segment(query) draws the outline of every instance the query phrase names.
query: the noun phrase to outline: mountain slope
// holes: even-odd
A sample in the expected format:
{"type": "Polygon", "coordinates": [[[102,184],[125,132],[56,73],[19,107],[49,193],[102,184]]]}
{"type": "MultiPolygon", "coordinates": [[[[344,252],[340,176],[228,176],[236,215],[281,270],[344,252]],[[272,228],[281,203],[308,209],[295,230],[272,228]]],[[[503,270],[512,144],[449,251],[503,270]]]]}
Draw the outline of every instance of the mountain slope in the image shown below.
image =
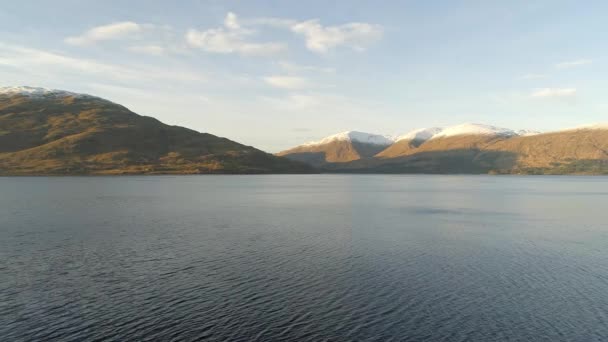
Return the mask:
{"type": "Polygon", "coordinates": [[[486,150],[501,151],[506,151],[517,154],[518,158],[514,171],[524,173],[608,173],[608,127],[604,128],[588,128],[562,131],[530,136],[521,136],[493,143],[485,147],[486,150]]]}
{"type": "Polygon", "coordinates": [[[391,173],[493,173],[518,174],[608,174],[608,129],[577,129],[543,134],[505,135],[461,135],[433,138],[416,147],[405,148],[397,144],[379,154],[374,163],[365,165],[349,165],[348,171],[391,173]]]}
{"type": "Polygon", "coordinates": [[[377,155],[380,158],[393,158],[421,152],[457,149],[468,149],[475,148],[488,142],[497,139],[503,139],[519,135],[515,131],[488,125],[468,123],[445,128],[436,128],[416,130],[409,133],[398,139],[396,143],[377,155]]]}
{"type": "Polygon", "coordinates": [[[581,172],[585,172],[583,165],[589,165],[588,172],[597,172],[599,168],[591,161],[597,161],[600,165],[608,160],[608,126],[598,125],[550,133],[541,134],[537,132],[523,131],[516,131],[484,125],[465,124],[445,129],[417,146],[405,146],[399,141],[379,154],[377,158],[388,159],[401,158],[411,156],[420,161],[422,156],[450,155],[453,157],[466,151],[468,157],[459,160],[464,163],[469,162],[473,164],[483,160],[485,165],[480,170],[511,173],[546,172],[574,172],[573,167],[581,172]],[[493,157],[491,163],[487,158],[491,153],[493,157]]]}
{"type": "Polygon", "coordinates": [[[344,163],[371,158],[378,153],[394,142],[391,139],[385,136],[354,131],[347,131],[330,136],[318,141],[308,143],[277,153],[278,156],[283,156],[292,160],[306,162],[312,165],[319,166],[329,163],[344,163]]]}
{"type": "Polygon", "coordinates": [[[251,147],[209,134],[197,132],[186,128],[166,125],[153,118],[137,115],[121,105],[93,96],[39,88],[18,87],[0,89],[0,174],[32,175],[39,174],[148,174],[249,173],[305,173],[313,171],[311,167],[266,153],[251,147]]]}
{"type": "Polygon", "coordinates": [[[428,128],[417,129],[398,137],[394,143],[376,155],[377,158],[392,158],[402,156],[408,154],[430,139],[434,136],[440,133],[443,129],[436,127],[428,128]]]}
{"type": "Polygon", "coordinates": [[[574,129],[543,134],[531,131],[519,131],[478,124],[464,124],[443,129],[436,128],[415,130],[398,138],[396,142],[374,156],[366,158],[354,158],[347,162],[327,162],[321,165],[326,172],[398,173],[474,173],[535,174],[608,174],[608,125],[602,124],[585,126],[574,129]]]}

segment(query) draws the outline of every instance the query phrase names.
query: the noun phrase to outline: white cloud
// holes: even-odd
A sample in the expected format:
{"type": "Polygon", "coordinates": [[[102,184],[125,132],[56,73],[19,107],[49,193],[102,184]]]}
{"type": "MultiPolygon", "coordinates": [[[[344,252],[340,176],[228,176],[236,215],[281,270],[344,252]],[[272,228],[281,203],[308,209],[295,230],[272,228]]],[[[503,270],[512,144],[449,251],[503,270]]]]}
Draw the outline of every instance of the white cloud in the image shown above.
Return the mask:
{"type": "Polygon", "coordinates": [[[229,12],[226,17],[224,21],[224,25],[229,29],[235,30],[240,28],[240,24],[239,24],[237,16],[233,12],[229,12]]]}
{"type": "Polygon", "coordinates": [[[305,87],[309,85],[308,81],[305,78],[292,76],[270,76],[263,78],[265,82],[270,85],[277,88],[288,89],[300,89],[305,87]]]}
{"type": "Polygon", "coordinates": [[[200,30],[192,28],[180,36],[185,37],[185,41],[174,37],[175,31],[169,26],[146,24],[140,24],[130,21],[118,22],[100,26],[94,27],[78,36],[69,37],[64,40],[67,44],[79,46],[91,45],[103,41],[117,41],[134,40],[138,42],[130,47],[122,46],[132,52],[156,55],[185,52],[184,48],[190,49],[194,48],[213,53],[228,54],[234,53],[242,55],[259,56],[275,55],[287,49],[287,45],[280,42],[257,42],[253,40],[261,27],[287,30],[304,37],[308,49],[318,53],[325,53],[332,49],[339,47],[346,47],[359,51],[365,50],[371,43],[380,39],[383,34],[382,26],[366,23],[355,22],[334,26],[322,26],[318,19],[299,22],[293,19],[277,18],[254,18],[242,20],[233,12],[227,12],[221,27],[200,30]]]}
{"type": "Polygon", "coordinates": [[[593,62],[592,60],[588,59],[579,59],[579,60],[563,62],[555,64],[555,67],[559,69],[564,69],[577,67],[592,64],[593,62]]]}
{"type": "Polygon", "coordinates": [[[309,110],[320,106],[328,100],[323,96],[314,94],[289,94],[284,97],[261,97],[260,99],[267,104],[279,110],[294,111],[309,110]]]}
{"type": "Polygon", "coordinates": [[[226,16],[223,27],[201,31],[194,29],[190,29],[186,34],[186,41],[192,47],[199,48],[208,52],[228,54],[231,53],[237,53],[243,55],[264,56],[269,55],[273,55],[286,49],[285,45],[281,43],[271,42],[260,43],[248,41],[248,38],[256,34],[256,31],[242,28],[235,13],[230,12],[226,16]]]}
{"type": "Polygon", "coordinates": [[[88,46],[103,41],[117,41],[122,43],[121,48],[126,51],[157,56],[169,54],[181,54],[186,53],[189,49],[184,46],[184,42],[176,39],[175,30],[169,25],[139,24],[132,22],[122,22],[96,27],[76,37],[69,37],[64,40],[67,44],[79,46],[88,46]]]}
{"type": "Polygon", "coordinates": [[[334,26],[323,26],[318,19],[299,22],[293,19],[275,18],[266,18],[251,19],[244,21],[248,25],[252,25],[267,26],[280,29],[288,29],[295,33],[305,37],[307,47],[314,52],[324,53],[335,47],[346,46],[358,51],[364,50],[372,43],[382,38],[383,34],[383,30],[382,26],[368,23],[355,22],[334,26]]]}
{"type": "Polygon", "coordinates": [[[298,23],[291,26],[292,31],[305,37],[307,49],[319,53],[325,53],[333,48],[341,46],[346,46],[358,51],[363,51],[370,44],[380,39],[383,34],[382,26],[365,23],[359,23],[355,22],[337,26],[322,26],[319,21],[315,19],[298,23]]]}
{"type": "Polygon", "coordinates": [[[537,89],[530,94],[531,98],[569,98],[575,96],[578,91],[574,88],[540,88],[542,89],[537,89]]]}
{"type": "Polygon", "coordinates": [[[143,29],[142,25],[129,21],[124,22],[119,22],[101,26],[95,27],[78,36],[65,38],[65,42],[71,45],[88,45],[93,44],[99,41],[103,41],[121,39],[132,36],[142,31],[143,29]]]}

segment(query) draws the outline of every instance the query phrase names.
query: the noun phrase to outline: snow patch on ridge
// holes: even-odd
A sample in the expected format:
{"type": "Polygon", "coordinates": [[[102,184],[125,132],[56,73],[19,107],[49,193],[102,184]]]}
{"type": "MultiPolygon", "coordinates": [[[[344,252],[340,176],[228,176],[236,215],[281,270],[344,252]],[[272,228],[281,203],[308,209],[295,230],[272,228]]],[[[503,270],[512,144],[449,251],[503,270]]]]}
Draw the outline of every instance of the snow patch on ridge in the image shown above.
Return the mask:
{"type": "Polygon", "coordinates": [[[433,127],[431,128],[423,128],[414,130],[407,133],[396,138],[395,141],[408,140],[421,141],[425,141],[431,139],[435,135],[441,132],[443,128],[433,127]]]}
{"type": "Polygon", "coordinates": [[[511,129],[501,128],[489,125],[468,123],[444,128],[434,127],[417,129],[396,137],[392,136],[367,133],[355,131],[347,131],[332,135],[317,141],[309,142],[299,146],[309,146],[322,145],[337,141],[347,141],[387,146],[391,145],[398,141],[409,140],[422,142],[441,137],[449,137],[463,135],[489,135],[509,137],[516,136],[529,136],[539,134],[542,132],[527,130],[520,130],[516,131],[511,129]]]}
{"type": "Polygon", "coordinates": [[[355,131],[347,131],[343,132],[329,136],[318,141],[315,141],[304,144],[303,146],[308,146],[321,145],[329,143],[336,141],[346,141],[364,143],[370,144],[387,146],[393,144],[394,140],[387,136],[383,135],[373,134],[355,131]]]}
{"type": "Polygon", "coordinates": [[[530,136],[542,134],[543,133],[539,131],[527,130],[519,130],[515,133],[519,136],[530,136]]]}
{"type": "Polygon", "coordinates": [[[19,86],[11,86],[9,87],[0,87],[0,95],[18,95],[30,97],[65,97],[69,96],[82,97],[94,97],[89,95],[70,92],[68,91],[53,89],[39,87],[19,86]]]}
{"type": "Polygon", "coordinates": [[[485,135],[510,136],[514,136],[519,135],[516,131],[509,129],[492,126],[488,125],[467,123],[446,128],[437,134],[433,135],[432,139],[464,135],[485,135]]]}

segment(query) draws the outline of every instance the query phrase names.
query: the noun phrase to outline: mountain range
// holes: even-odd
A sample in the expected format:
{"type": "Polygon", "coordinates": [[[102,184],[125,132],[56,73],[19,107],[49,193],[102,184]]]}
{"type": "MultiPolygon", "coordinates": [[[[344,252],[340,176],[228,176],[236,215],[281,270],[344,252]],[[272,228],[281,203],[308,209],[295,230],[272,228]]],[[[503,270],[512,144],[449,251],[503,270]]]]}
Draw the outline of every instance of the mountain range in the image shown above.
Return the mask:
{"type": "Polygon", "coordinates": [[[169,126],[153,118],[139,115],[120,105],[98,97],[64,91],[25,87],[0,88],[0,175],[54,175],[77,174],[166,174],[245,173],[310,173],[316,171],[308,165],[272,155],[251,147],[227,139],[177,126],[169,126]]]}
{"type": "Polygon", "coordinates": [[[396,137],[353,131],[339,133],[280,152],[275,155],[227,139],[181,127],[167,125],[153,118],[139,115],[123,106],[95,96],[64,91],[29,87],[0,87],[0,175],[133,174],[208,174],[295,173],[331,172],[352,173],[432,173],[449,174],[458,173],[477,174],[486,173],[509,174],[608,174],[608,124],[599,124],[546,133],[508,129],[482,124],[465,124],[444,128],[434,127],[415,130],[396,137]]]}
{"type": "Polygon", "coordinates": [[[515,130],[480,124],[469,123],[445,128],[434,127],[415,130],[394,138],[387,136],[352,131],[336,134],[318,141],[311,142],[277,153],[277,155],[308,163],[326,172],[397,173],[439,173],[444,174],[459,173],[538,174],[608,174],[608,124],[589,125],[561,131],[544,133],[532,131],[515,130]]]}

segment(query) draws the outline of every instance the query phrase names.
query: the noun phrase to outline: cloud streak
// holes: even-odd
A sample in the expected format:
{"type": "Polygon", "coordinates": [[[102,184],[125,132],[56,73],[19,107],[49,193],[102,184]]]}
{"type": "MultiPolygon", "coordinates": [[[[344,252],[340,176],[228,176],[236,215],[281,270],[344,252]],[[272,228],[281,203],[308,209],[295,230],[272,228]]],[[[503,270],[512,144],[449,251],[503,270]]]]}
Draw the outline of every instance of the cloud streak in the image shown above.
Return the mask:
{"type": "Polygon", "coordinates": [[[324,67],[320,67],[309,65],[300,65],[284,61],[277,63],[281,69],[288,73],[309,72],[319,73],[332,74],[337,71],[333,68],[324,67]]]}
{"type": "Polygon", "coordinates": [[[550,98],[569,98],[573,97],[577,94],[577,90],[574,88],[541,88],[534,91],[529,95],[533,98],[543,99],[550,98]]]}
{"type": "Polygon", "coordinates": [[[106,63],[84,58],[73,57],[65,54],[30,48],[0,43],[0,66],[5,66],[21,70],[30,73],[49,73],[61,75],[61,78],[69,75],[78,77],[91,76],[131,82],[136,81],[154,80],[175,81],[191,81],[196,82],[205,81],[205,77],[197,73],[183,70],[166,70],[154,67],[139,66],[126,66],[106,63]]]}
{"type": "Polygon", "coordinates": [[[95,27],[78,36],[70,37],[65,39],[66,44],[81,46],[93,44],[100,41],[114,40],[127,38],[142,32],[143,26],[131,21],[124,22],[119,22],[101,26],[95,27]]]}
{"type": "Polygon", "coordinates": [[[580,60],[568,61],[555,64],[555,67],[559,69],[566,69],[578,67],[586,65],[589,65],[593,63],[593,61],[589,59],[578,59],[580,60]]]}
{"type": "Polygon", "coordinates": [[[136,45],[128,47],[127,50],[133,52],[145,54],[149,55],[160,56],[164,55],[167,53],[167,49],[165,47],[158,45],[150,44],[148,45],[136,45]]]}
{"type": "Polygon", "coordinates": [[[520,79],[527,80],[541,79],[546,78],[546,75],[542,74],[526,74],[522,76],[521,75],[520,79]]]}
{"type": "Polygon", "coordinates": [[[307,87],[309,83],[305,78],[293,76],[270,76],[263,79],[268,84],[274,87],[284,89],[288,89],[292,90],[295,89],[299,89],[307,87]]]}

